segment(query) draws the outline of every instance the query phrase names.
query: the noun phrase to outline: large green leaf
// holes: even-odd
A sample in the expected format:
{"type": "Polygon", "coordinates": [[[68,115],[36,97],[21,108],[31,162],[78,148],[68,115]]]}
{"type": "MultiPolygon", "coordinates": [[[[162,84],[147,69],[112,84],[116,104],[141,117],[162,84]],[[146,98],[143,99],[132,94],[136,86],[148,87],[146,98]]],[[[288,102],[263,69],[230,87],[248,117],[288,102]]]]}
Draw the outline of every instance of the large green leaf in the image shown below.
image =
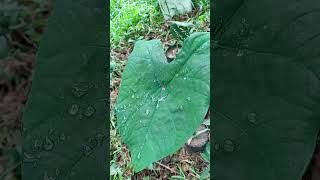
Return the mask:
{"type": "Polygon", "coordinates": [[[176,15],[182,15],[191,12],[192,10],[193,5],[192,0],[158,0],[161,10],[165,19],[167,20],[171,18],[176,15]]]}
{"type": "Polygon", "coordinates": [[[116,107],[118,122],[118,126],[123,142],[129,147],[132,159],[135,166],[135,171],[139,171],[146,167],[151,163],[173,153],[184,144],[200,125],[208,109],[209,103],[209,76],[210,72],[209,61],[209,57],[210,37],[209,33],[195,33],[185,40],[183,48],[174,61],[167,63],[160,40],[140,41],[136,43],[134,50],[130,56],[123,76],[116,107]]]}
{"type": "Polygon", "coordinates": [[[312,156],[320,123],[320,51],[319,47],[320,39],[320,24],[318,20],[320,16],[320,2],[316,0],[302,0],[298,1],[282,0],[273,1],[269,0],[215,0],[214,5],[214,47],[212,52],[213,60],[213,82],[214,86],[213,93],[214,110],[212,123],[214,135],[214,175],[216,180],[300,180],[312,156]]]}
{"type": "Polygon", "coordinates": [[[106,97],[108,81],[106,78],[105,67],[107,55],[106,42],[106,20],[105,1],[97,0],[78,1],[68,0],[56,0],[53,12],[41,43],[37,61],[36,71],[33,77],[32,87],[28,102],[23,117],[23,160],[22,175],[25,180],[52,179],[82,179],[86,180],[93,179],[105,179],[107,170],[106,153],[108,146],[106,142],[106,97]]]}

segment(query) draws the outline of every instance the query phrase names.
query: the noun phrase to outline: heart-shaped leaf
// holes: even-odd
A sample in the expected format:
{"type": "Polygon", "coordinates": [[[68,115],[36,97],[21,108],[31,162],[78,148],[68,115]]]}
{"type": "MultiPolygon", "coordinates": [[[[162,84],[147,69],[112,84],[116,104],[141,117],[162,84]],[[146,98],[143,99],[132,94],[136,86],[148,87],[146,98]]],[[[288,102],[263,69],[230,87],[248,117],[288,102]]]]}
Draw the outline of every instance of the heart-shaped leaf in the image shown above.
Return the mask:
{"type": "Polygon", "coordinates": [[[302,0],[298,1],[280,0],[276,1],[268,0],[230,0],[226,1],[222,0],[214,3],[214,27],[215,37],[213,54],[213,81],[214,87],[212,96],[214,103],[212,126],[214,134],[214,175],[216,180],[279,180],[300,180],[312,156],[320,123],[320,51],[319,47],[320,39],[320,25],[317,21],[320,17],[320,2],[315,0],[302,0]]]}
{"type": "Polygon", "coordinates": [[[108,83],[105,65],[107,56],[106,43],[106,2],[99,0],[86,0],[82,1],[64,0],[55,0],[52,15],[49,19],[48,26],[41,43],[37,60],[36,72],[33,77],[32,87],[23,117],[23,162],[22,171],[23,179],[34,180],[45,179],[74,180],[105,179],[107,171],[107,161],[106,152],[107,148],[106,111],[106,91],[108,83]]]}
{"type": "Polygon", "coordinates": [[[122,81],[116,107],[118,122],[118,126],[123,141],[130,149],[135,171],[139,171],[146,167],[151,163],[173,153],[184,144],[200,125],[208,109],[209,103],[209,80],[210,72],[209,57],[210,37],[209,33],[195,33],[185,40],[183,48],[177,55],[175,60],[170,63],[167,62],[160,40],[142,41],[137,42],[133,51],[128,60],[122,81]]]}

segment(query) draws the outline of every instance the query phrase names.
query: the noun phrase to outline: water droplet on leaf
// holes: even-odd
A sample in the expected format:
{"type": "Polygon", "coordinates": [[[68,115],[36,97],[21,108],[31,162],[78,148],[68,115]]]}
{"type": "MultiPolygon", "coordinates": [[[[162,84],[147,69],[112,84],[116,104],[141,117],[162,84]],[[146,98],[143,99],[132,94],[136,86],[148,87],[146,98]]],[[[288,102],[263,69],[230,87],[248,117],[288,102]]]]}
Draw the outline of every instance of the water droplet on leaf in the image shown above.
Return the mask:
{"type": "Polygon", "coordinates": [[[241,50],[239,50],[237,54],[238,58],[239,57],[243,56],[244,52],[241,50]]]}
{"type": "Polygon", "coordinates": [[[43,145],[44,150],[49,151],[51,151],[53,149],[54,145],[53,141],[48,137],[46,137],[43,145]]]}
{"type": "Polygon", "coordinates": [[[35,162],[33,164],[33,168],[37,168],[38,164],[39,163],[35,162]]]}
{"type": "Polygon", "coordinates": [[[220,148],[220,144],[216,143],[214,147],[215,150],[219,150],[220,148]]]}
{"type": "Polygon", "coordinates": [[[98,142],[99,146],[100,145],[102,144],[104,139],[104,135],[100,133],[99,132],[96,136],[96,138],[98,142]]]}
{"type": "Polygon", "coordinates": [[[57,168],[55,171],[55,173],[58,177],[60,173],[60,172],[61,171],[57,168]]]}
{"type": "Polygon", "coordinates": [[[249,113],[247,116],[249,122],[252,123],[256,123],[257,119],[256,121],[256,114],[254,113],[249,113]]]}
{"type": "Polygon", "coordinates": [[[85,156],[89,156],[91,153],[91,148],[88,146],[87,145],[83,145],[83,152],[85,156]]]}
{"type": "Polygon", "coordinates": [[[233,141],[229,140],[225,140],[224,142],[224,146],[223,147],[226,152],[232,152],[236,149],[235,148],[233,141]]]}
{"type": "Polygon", "coordinates": [[[37,159],[32,155],[28,153],[24,152],[23,155],[23,162],[24,162],[28,163],[37,161],[37,159]]]}
{"type": "Polygon", "coordinates": [[[95,112],[95,108],[92,106],[88,106],[85,111],[84,114],[84,115],[88,117],[92,116],[95,112]]]}
{"type": "Polygon", "coordinates": [[[74,84],[72,88],[72,93],[75,97],[79,98],[85,95],[86,94],[87,94],[89,87],[86,83],[76,83],[78,84],[74,84]]]}
{"type": "Polygon", "coordinates": [[[56,178],[48,176],[47,170],[44,174],[43,180],[55,180],[56,178]]]}
{"type": "Polygon", "coordinates": [[[77,114],[79,110],[79,105],[77,104],[72,104],[69,109],[68,111],[70,115],[74,115],[73,116],[77,114]]]}
{"type": "Polygon", "coordinates": [[[145,113],[147,114],[145,115],[149,115],[150,112],[149,109],[146,109],[145,113]]]}
{"type": "Polygon", "coordinates": [[[80,90],[75,91],[77,90],[73,91],[73,95],[78,98],[82,97],[83,96],[88,92],[84,91],[80,91],[80,90]]]}
{"type": "Polygon", "coordinates": [[[59,138],[61,142],[62,141],[65,141],[66,137],[64,133],[60,134],[59,138]]]}
{"type": "Polygon", "coordinates": [[[60,90],[58,94],[58,98],[64,100],[65,98],[65,97],[62,91],[60,90]]]}
{"type": "Polygon", "coordinates": [[[40,149],[42,145],[41,141],[37,139],[35,140],[34,141],[34,148],[36,149],[40,149]]]}

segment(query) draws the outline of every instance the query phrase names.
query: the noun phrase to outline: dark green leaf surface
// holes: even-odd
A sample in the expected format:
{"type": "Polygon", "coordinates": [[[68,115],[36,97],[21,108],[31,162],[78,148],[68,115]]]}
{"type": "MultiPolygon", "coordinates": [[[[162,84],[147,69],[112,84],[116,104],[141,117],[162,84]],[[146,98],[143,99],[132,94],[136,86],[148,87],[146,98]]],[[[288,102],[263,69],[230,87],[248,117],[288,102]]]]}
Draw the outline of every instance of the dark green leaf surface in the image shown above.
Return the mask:
{"type": "Polygon", "coordinates": [[[105,2],[98,0],[77,1],[69,0],[56,0],[53,12],[41,43],[37,61],[37,66],[33,79],[31,93],[23,117],[23,160],[22,175],[24,180],[60,179],[91,180],[106,179],[107,164],[106,151],[108,147],[106,141],[106,97],[108,81],[105,74],[106,52],[106,21],[105,2]]]}
{"type": "Polygon", "coordinates": [[[212,121],[214,136],[214,175],[216,180],[300,180],[312,156],[315,146],[315,142],[320,125],[320,51],[319,47],[320,39],[320,24],[318,20],[320,16],[320,2],[316,0],[291,1],[287,0],[272,1],[268,0],[215,0],[214,5],[214,25],[215,39],[212,53],[213,59],[213,82],[214,86],[212,99],[214,103],[212,121]]]}
{"type": "Polygon", "coordinates": [[[118,122],[118,126],[123,142],[129,147],[132,159],[135,166],[135,171],[139,171],[146,167],[153,162],[173,153],[181,147],[200,125],[208,109],[209,103],[209,76],[210,72],[209,59],[210,36],[209,33],[195,33],[185,40],[183,47],[174,61],[168,64],[160,40],[140,41],[136,43],[134,50],[130,56],[123,76],[116,107],[118,122]]]}

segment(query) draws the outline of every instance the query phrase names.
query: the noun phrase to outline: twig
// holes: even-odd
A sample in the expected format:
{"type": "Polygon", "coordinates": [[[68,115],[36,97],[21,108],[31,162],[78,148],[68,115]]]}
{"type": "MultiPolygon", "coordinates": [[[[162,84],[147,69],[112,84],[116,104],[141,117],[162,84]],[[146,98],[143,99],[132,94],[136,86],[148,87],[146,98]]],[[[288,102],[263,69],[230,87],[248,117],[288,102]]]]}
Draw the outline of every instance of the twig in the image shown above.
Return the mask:
{"type": "MultiPolygon", "coordinates": [[[[179,173],[173,170],[169,167],[158,162],[156,162],[157,164],[167,169],[176,174],[177,174],[179,173]]],[[[194,173],[188,173],[191,175],[196,178],[199,178],[199,176],[192,174],[194,173]]]]}
{"type": "Polygon", "coordinates": [[[167,169],[176,174],[177,174],[179,173],[173,170],[169,167],[158,162],[156,162],[157,164],[167,169]]]}

